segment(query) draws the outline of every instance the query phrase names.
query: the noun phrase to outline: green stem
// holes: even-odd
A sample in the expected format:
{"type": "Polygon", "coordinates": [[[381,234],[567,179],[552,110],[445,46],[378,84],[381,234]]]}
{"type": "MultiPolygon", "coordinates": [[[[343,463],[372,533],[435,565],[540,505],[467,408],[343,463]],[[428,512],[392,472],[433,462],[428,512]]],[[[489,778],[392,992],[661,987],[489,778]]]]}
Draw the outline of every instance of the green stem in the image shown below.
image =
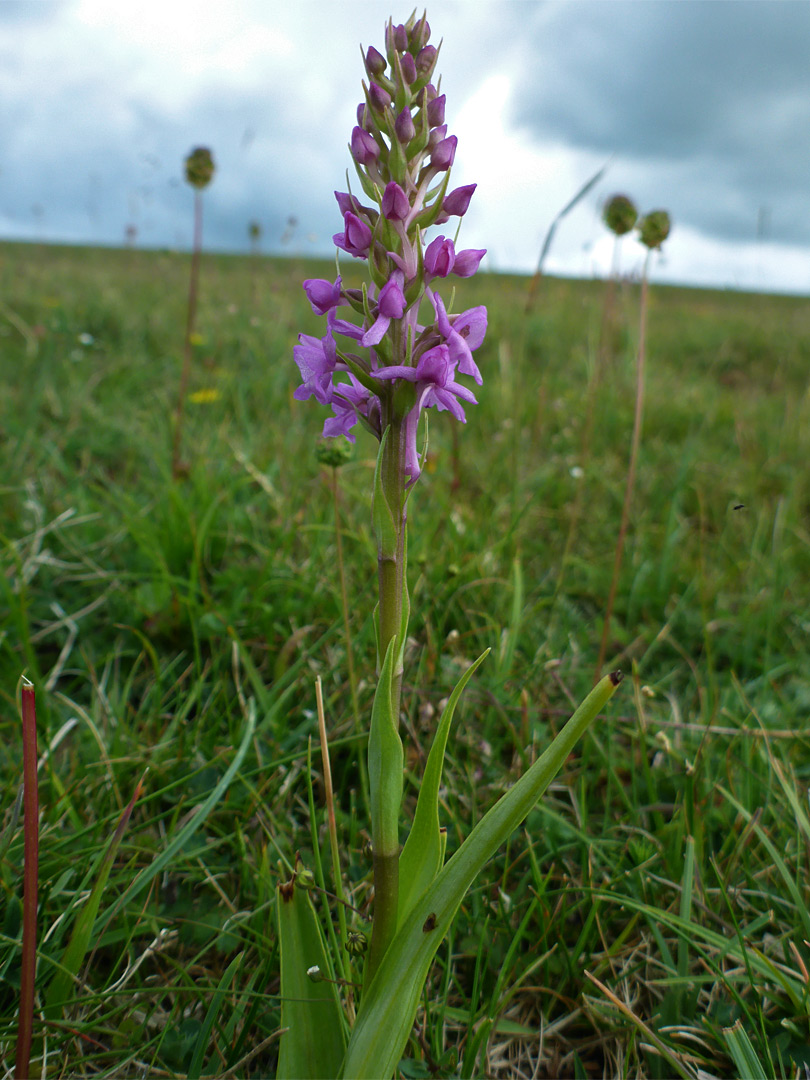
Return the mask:
{"type": "MultiPolygon", "coordinates": [[[[404,425],[402,417],[397,417],[391,399],[383,404],[383,424],[386,431],[379,474],[380,490],[391,516],[394,532],[386,536],[378,535],[379,607],[379,667],[381,672],[390,643],[395,640],[391,678],[390,713],[394,728],[398,730],[401,698],[404,647],[407,625],[406,541],[405,480],[403,471],[404,425]]],[[[365,981],[367,986],[385,953],[396,930],[399,896],[399,842],[395,831],[373,821],[374,918],[365,981]]],[[[396,768],[401,775],[401,748],[397,757],[386,754],[373,763],[370,753],[369,772],[376,768],[386,770],[396,768]]],[[[390,788],[395,778],[380,776],[375,781],[382,788],[390,788]]]]}
{"type": "Polygon", "coordinates": [[[399,639],[392,684],[392,705],[394,716],[399,717],[403,668],[404,636],[402,632],[403,609],[406,593],[405,564],[406,520],[404,480],[402,464],[404,433],[402,422],[394,419],[390,423],[388,437],[384,448],[381,476],[383,493],[392,515],[396,532],[396,550],[391,552],[378,552],[379,587],[379,617],[380,637],[378,663],[382,664],[389,642],[397,635],[399,639]]]}

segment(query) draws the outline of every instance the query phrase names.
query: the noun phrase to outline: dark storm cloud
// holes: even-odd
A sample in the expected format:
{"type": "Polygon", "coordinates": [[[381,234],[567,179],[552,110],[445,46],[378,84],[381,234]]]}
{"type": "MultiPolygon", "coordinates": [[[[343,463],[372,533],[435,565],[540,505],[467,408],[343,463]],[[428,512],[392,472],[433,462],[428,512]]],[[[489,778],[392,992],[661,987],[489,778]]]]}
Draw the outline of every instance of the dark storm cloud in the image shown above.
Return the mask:
{"type": "Polygon", "coordinates": [[[218,169],[205,197],[205,245],[228,250],[247,249],[249,221],[260,221],[265,251],[276,249],[292,215],[300,222],[293,242],[306,247],[309,234],[318,234],[323,250],[339,225],[339,215],[322,183],[343,147],[342,126],[332,125],[336,138],[308,139],[299,115],[284,92],[265,89],[260,98],[251,90],[210,84],[191,98],[180,112],[112,91],[107,73],[65,71],[36,95],[21,94],[0,116],[0,213],[10,225],[7,236],[121,244],[126,226],[135,225],[140,243],[156,246],[189,246],[191,238],[191,192],[184,180],[183,159],[196,144],[211,147],[218,169]]]}
{"type": "Polygon", "coordinates": [[[514,119],[540,137],[605,154],[614,154],[642,188],[637,195],[668,205],[677,220],[721,239],[752,239],[761,206],[770,209],[771,240],[810,241],[810,203],[808,179],[810,147],[810,4],[777,2],[687,3],[666,1],[658,3],[576,3],[535,8],[524,38],[526,59],[515,95],[514,119]]]}

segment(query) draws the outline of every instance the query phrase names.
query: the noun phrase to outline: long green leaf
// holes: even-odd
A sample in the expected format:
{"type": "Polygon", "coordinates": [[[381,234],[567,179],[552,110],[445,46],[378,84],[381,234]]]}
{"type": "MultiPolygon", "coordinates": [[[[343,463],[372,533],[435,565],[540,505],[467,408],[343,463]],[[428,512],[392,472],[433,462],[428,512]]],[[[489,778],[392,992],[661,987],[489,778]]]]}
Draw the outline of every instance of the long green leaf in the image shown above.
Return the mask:
{"type": "Polygon", "coordinates": [[[285,1030],[280,1038],[277,1080],[333,1080],[337,1075],[345,1050],[344,1030],[341,1011],[334,983],[325,979],[314,982],[312,976],[325,976],[329,969],[318,921],[307,892],[298,885],[294,877],[290,882],[279,886],[277,892],[277,910],[281,959],[281,1025],[285,1030]]]}
{"type": "Polygon", "coordinates": [[[368,761],[372,834],[372,842],[375,856],[389,856],[399,852],[399,817],[402,798],[403,748],[398,729],[398,719],[393,716],[391,687],[397,640],[393,637],[389,643],[381,670],[373,703],[368,746],[368,761]]]}
{"type": "Polygon", "coordinates": [[[351,1036],[341,1075],[348,1080],[392,1078],[411,1031],[423,985],[435,954],[472,882],[488,861],[530,811],[564,763],[577,741],[615,692],[621,677],[619,673],[601,679],[541,757],[482,819],[418,901],[395,936],[365,994],[351,1036]]]}
{"type": "Polygon", "coordinates": [[[398,926],[401,926],[414,903],[433,880],[441,867],[442,851],[438,801],[446,746],[455,710],[461,695],[471,677],[491,650],[487,649],[466,671],[453,691],[441,715],[425,768],[412,826],[399,860],[399,880],[400,884],[398,926]]]}

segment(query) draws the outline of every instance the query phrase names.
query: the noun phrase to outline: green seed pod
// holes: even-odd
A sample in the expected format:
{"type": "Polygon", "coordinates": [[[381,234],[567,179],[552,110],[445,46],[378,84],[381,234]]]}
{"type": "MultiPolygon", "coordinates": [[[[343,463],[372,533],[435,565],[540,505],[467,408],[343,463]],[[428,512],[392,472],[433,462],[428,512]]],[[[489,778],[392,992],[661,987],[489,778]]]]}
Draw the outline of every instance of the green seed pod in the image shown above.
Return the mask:
{"type": "Polygon", "coordinates": [[[190,185],[199,190],[205,188],[210,182],[213,177],[215,166],[210,150],[203,147],[196,147],[188,156],[185,161],[186,178],[190,185]]]}
{"type": "Polygon", "coordinates": [[[353,446],[343,437],[334,438],[330,437],[317,444],[315,452],[317,461],[322,465],[338,468],[344,465],[352,458],[353,446]]]}
{"type": "Polygon", "coordinates": [[[671,225],[669,214],[663,210],[657,210],[647,214],[641,221],[639,225],[639,238],[642,244],[651,249],[659,249],[670,233],[671,225]]]}
{"type": "Polygon", "coordinates": [[[638,218],[638,211],[632,200],[620,193],[610,198],[605,204],[603,211],[603,222],[615,235],[621,236],[632,230],[638,218]]]}

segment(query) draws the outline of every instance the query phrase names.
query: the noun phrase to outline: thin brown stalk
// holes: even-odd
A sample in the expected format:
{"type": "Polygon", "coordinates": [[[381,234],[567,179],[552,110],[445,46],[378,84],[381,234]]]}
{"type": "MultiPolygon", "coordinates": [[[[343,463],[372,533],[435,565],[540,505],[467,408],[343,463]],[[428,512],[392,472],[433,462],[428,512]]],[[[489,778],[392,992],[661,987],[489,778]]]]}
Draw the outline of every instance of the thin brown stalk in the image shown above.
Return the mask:
{"type": "Polygon", "coordinates": [[[180,458],[185,399],[187,394],[191,370],[192,352],[192,339],[196,318],[200,256],[202,244],[202,191],[194,189],[194,231],[192,255],[183,360],[178,400],[176,408],[172,453],[172,475],[176,479],[184,472],[180,458]]]}
{"type": "MultiPolygon", "coordinates": [[[[340,934],[340,940],[343,944],[348,940],[345,910],[345,902],[341,872],[332,780],[321,679],[319,675],[316,679],[316,701],[324,781],[324,786],[335,896],[338,901],[338,919],[340,934]]],[[[348,1007],[353,1011],[353,1004],[348,1007]]]]}
{"type": "Polygon", "coordinates": [[[600,380],[607,364],[614,360],[614,343],[616,324],[617,293],[619,281],[619,265],[621,236],[617,234],[614,238],[614,242],[611,269],[609,277],[605,285],[599,345],[597,352],[596,379],[600,380]]]}
{"type": "Polygon", "coordinates": [[[641,286],[639,339],[636,370],[636,393],[634,423],[620,527],[616,545],[612,579],[605,614],[599,652],[594,679],[594,683],[599,681],[606,656],[610,625],[622,562],[624,547],[633,495],[642,428],[644,391],[646,322],[648,275],[650,252],[648,252],[645,262],[641,286]]]}
{"type": "Polygon", "coordinates": [[[35,692],[33,684],[24,677],[22,689],[23,768],[24,784],[24,887],[20,999],[14,1080],[26,1080],[30,1075],[30,1060],[32,1043],[37,937],[38,870],[38,815],[37,746],[35,692]]]}

